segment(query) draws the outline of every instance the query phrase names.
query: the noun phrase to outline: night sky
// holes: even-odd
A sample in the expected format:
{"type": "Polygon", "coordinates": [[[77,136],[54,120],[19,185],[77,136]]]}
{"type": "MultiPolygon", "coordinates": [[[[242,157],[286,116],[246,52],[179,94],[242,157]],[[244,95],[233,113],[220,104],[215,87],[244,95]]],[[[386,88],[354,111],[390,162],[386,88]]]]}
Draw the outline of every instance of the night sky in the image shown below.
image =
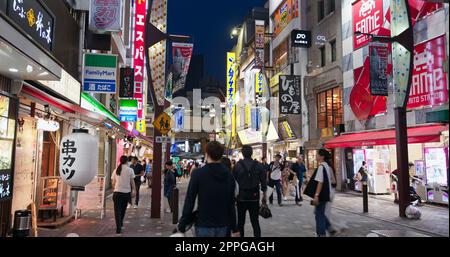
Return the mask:
{"type": "Polygon", "coordinates": [[[187,35],[191,36],[194,44],[194,54],[204,54],[205,75],[209,75],[214,77],[219,80],[221,84],[225,85],[226,54],[236,43],[236,39],[230,39],[230,33],[233,27],[240,25],[244,20],[245,16],[249,14],[252,8],[258,6],[264,7],[265,0],[199,0],[168,0],[168,33],[172,34],[187,35]]]}

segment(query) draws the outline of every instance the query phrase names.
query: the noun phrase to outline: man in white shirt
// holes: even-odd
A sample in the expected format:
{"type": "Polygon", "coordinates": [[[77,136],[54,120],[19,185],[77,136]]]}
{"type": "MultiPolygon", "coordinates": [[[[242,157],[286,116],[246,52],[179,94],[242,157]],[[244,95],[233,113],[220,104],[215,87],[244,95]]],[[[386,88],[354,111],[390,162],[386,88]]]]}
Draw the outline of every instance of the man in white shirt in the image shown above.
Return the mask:
{"type": "Polygon", "coordinates": [[[281,173],[284,169],[283,165],[280,163],[281,157],[280,153],[275,156],[274,162],[271,163],[269,167],[269,176],[268,187],[269,203],[273,205],[273,192],[274,188],[276,188],[277,196],[277,198],[279,206],[282,206],[282,202],[281,183],[281,173]]]}

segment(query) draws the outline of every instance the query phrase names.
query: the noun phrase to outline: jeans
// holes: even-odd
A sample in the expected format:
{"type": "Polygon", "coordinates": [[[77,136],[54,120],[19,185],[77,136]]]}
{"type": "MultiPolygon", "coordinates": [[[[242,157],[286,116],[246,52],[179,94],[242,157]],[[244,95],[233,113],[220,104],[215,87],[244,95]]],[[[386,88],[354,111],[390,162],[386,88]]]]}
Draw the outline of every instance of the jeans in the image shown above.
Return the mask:
{"type": "Polygon", "coordinates": [[[226,237],[229,233],[229,228],[227,227],[196,227],[196,237],[226,237]]]}
{"type": "Polygon", "coordinates": [[[315,214],[316,228],[316,232],[318,236],[326,236],[326,231],[330,229],[331,225],[325,213],[326,209],[327,202],[319,202],[318,206],[315,207],[315,214]]]}
{"type": "Polygon", "coordinates": [[[120,233],[121,231],[121,227],[123,226],[123,222],[125,215],[125,213],[127,208],[127,204],[131,198],[131,193],[128,193],[114,192],[113,196],[114,210],[116,226],[116,233],[120,233]]]}
{"type": "Polygon", "coordinates": [[[238,227],[240,234],[241,237],[244,237],[244,228],[247,209],[249,212],[250,218],[253,229],[254,237],[261,237],[261,231],[259,223],[259,201],[249,202],[251,201],[238,201],[237,205],[238,219],[238,227]]]}
{"type": "MultiPolygon", "coordinates": [[[[268,185],[273,188],[274,187],[276,188],[278,204],[281,204],[282,202],[281,184],[281,181],[279,180],[274,180],[270,179],[268,185]]],[[[270,203],[273,203],[273,191],[270,195],[269,200],[270,203]]]]}
{"type": "Polygon", "coordinates": [[[299,177],[298,182],[298,191],[296,191],[296,202],[300,202],[303,201],[302,194],[302,190],[303,178],[300,179],[299,177]]]}

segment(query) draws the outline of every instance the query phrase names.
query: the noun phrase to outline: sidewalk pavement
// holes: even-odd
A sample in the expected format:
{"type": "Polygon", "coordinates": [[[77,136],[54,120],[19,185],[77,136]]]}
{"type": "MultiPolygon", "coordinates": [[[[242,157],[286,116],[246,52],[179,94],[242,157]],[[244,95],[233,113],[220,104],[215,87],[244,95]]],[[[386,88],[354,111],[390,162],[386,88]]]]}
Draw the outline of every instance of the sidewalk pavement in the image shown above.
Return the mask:
{"type": "MultiPolygon", "coordinates": [[[[337,193],[333,205],[332,213],[337,220],[345,222],[350,229],[336,236],[343,237],[365,237],[377,230],[387,230],[399,233],[413,233],[417,236],[449,236],[449,215],[448,208],[442,207],[424,206],[419,208],[422,212],[422,220],[403,219],[398,217],[398,205],[382,199],[369,198],[369,213],[362,214],[362,196],[351,193],[337,193]]],[[[261,228],[263,237],[315,237],[315,221],[313,208],[306,196],[302,206],[297,206],[292,199],[284,202],[284,206],[270,205],[273,217],[269,219],[260,219],[261,228]]],[[[127,209],[125,221],[125,228],[121,236],[126,237],[169,237],[175,227],[172,223],[172,215],[165,212],[161,219],[150,219],[150,196],[151,190],[145,187],[141,187],[141,204],[138,209],[127,209]]],[[[39,236],[47,237],[49,236],[64,237],[71,232],[83,237],[110,237],[115,236],[115,226],[112,208],[112,199],[108,198],[105,218],[101,221],[99,212],[92,212],[83,213],[83,217],[57,229],[39,229],[39,236]]],[[[188,182],[186,179],[177,184],[180,191],[179,214],[181,214],[188,182]]],[[[245,232],[246,237],[254,236],[247,213],[245,232]]],[[[193,236],[190,231],[185,236],[193,236]]]]}

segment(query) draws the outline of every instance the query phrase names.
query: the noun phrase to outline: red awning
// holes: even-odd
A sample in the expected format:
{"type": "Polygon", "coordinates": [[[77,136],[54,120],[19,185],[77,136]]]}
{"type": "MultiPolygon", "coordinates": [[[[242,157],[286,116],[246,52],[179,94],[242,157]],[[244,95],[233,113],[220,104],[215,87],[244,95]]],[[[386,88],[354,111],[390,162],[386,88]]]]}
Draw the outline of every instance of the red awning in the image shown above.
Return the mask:
{"type": "MultiPolygon", "coordinates": [[[[375,131],[367,132],[363,132],[347,134],[339,136],[330,140],[325,143],[325,148],[335,148],[358,147],[364,146],[387,145],[392,145],[396,143],[395,129],[391,129],[387,130],[375,131]]],[[[442,132],[449,129],[448,125],[432,125],[408,128],[408,144],[416,143],[437,142],[441,141],[440,140],[441,131],[442,132]]]]}

